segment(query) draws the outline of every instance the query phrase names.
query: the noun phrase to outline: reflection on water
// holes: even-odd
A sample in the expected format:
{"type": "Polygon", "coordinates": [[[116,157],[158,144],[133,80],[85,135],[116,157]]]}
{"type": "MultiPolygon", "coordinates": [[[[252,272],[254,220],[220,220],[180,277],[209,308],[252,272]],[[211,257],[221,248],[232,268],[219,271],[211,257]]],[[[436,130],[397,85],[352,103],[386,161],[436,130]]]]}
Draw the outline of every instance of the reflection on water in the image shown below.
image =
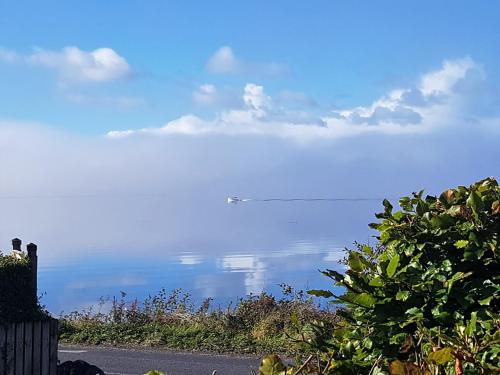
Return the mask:
{"type": "Polygon", "coordinates": [[[39,246],[39,292],[44,293],[42,301],[52,313],[57,313],[96,304],[100,297],[119,296],[121,291],[127,292],[127,299],[143,298],[156,293],[162,288],[170,289],[179,288],[192,294],[195,303],[212,296],[217,304],[224,304],[251,293],[256,294],[262,291],[279,294],[279,284],[288,284],[298,289],[330,287],[329,280],[319,273],[318,269],[343,267],[338,262],[343,256],[342,249],[355,241],[366,242],[372,234],[367,226],[379,206],[377,202],[328,202],[259,203],[236,206],[226,204],[223,194],[220,199],[178,200],[138,198],[127,202],[117,199],[86,198],[82,200],[33,200],[30,204],[30,216],[19,210],[14,202],[6,201],[4,207],[10,220],[1,219],[0,245],[4,249],[12,237],[20,237],[26,242],[36,242],[39,246]]]}
{"type": "Polygon", "coordinates": [[[142,298],[157,292],[162,288],[170,289],[179,288],[191,294],[195,303],[199,302],[204,298],[213,297],[216,304],[226,304],[246,295],[259,293],[264,291],[280,295],[282,283],[291,285],[298,289],[329,287],[328,280],[318,272],[318,268],[331,268],[340,269],[344,267],[337,261],[343,257],[341,249],[333,246],[324,251],[314,250],[312,243],[295,243],[289,251],[277,252],[261,252],[253,254],[228,254],[215,257],[204,257],[200,254],[186,253],[158,261],[152,261],[123,258],[119,259],[107,258],[58,266],[41,266],[39,275],[41,291],[45,291],[42,301],[52,313],[68,312],[72,309],[96,305],[100,297],[119,296],[121,291],[127,292],[127,299],[142,298]]]}

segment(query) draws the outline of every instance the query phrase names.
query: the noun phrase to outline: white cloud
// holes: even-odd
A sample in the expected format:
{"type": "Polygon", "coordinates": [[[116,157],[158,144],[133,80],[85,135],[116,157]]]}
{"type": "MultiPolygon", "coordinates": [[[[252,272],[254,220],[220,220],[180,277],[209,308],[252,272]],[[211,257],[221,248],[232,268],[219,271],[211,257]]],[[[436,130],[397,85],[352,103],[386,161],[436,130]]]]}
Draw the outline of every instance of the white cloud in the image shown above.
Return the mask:
{"type": "Polygon", "coordinates": [[[271,98],[264,93],[264,87],[250,83],[245,86],[244,90],[243,99],[245,104],[250,108],[257,110],[264,110],[271,107],[271,98]]]}
{"type": "Polygon", "coordinates": [[[0,61],[11,63],[15,63],[20,62],[43,66],[53,69],[58,72],[62,81],[66,83],[71,82],[107,82],[126,78],[130,76],[132,71],[127,61],[111,48],[99,48],[92,51],[85,51],[73,46],[68,46],[59,51],[36,49],[31,54],[25,55],[21,55],[16,52],[4,49],[0,49],[0,61]]]}
{"type": "Polygon", "coordinates": [[[262,76],[276,77],[289,74],[290,73],[290,69],[287,65],[275,62],[265,63],[246,61],[236,57],[231,47],[227,46],[222,46],[207,60],[206,67],[209,72],[213,74],[229,75],[242,74],[248,74],[262,76]]]}
{"type": "MultiPolygon", "coordinates": [[[[284,110],[273,105],[272,98],[266,94],[263,87],[249,82],[244,88],[242,96],[243,108],[226,110],[222,111],[213,120],[205,120],[193,114],[185,115],[168,123],[164,126],[159,128],[148,128],[137,130],[113,131],[107,133],[110,138],[121,138],[136,134],[155,134],[159,135],[178,134],[196,135],[201,134],[232,134],[281,135],[285,137],[296,137],[314,127],[314,132],[324,132],[324,125],[322,120],[305,112],[284,110]]],[[[216,93],[215,87],[205,86],[202,93],[199,89],[197,94],[210,96],[216,93]]],[[[311,134],[305,134],[306,138],[310,138],[311,134]]]]}
{"type": "MultiPolygon", "coordinates": [[[[369,105],[318,114],[317,110],[309,108],[294,110],[282,105],[266,94],[263,86],[250,83],[245,86],[241,95],[242,107],[222,110],[210,119],[203,119],[193,114],[189,114],[169,122],[162,127],[109,133],[110,137],[121,137],[136,134],[188,134],[192,135],[205,134],[256,134],[290,138],[300,142],[305,142],[316,139],[349,137],[367,133],[398,134],[415,134],[429,132],[439,128],[461,124],[475,116],[474,122],[481,123],[491,122],[490,118],[478,116],[469,110],[471,106],[466,103],[475,101],[486,77],[480,65],[468,58],[464,59],[444,61],[441,69],[424,74],[421,78],[419,84],[414,87],[393,90],[369,105]]],[[[207,103],[215,101],[219,93],[214,85],[203,85],[196,92],[197,101],[207,103]]]]}
{"type": "Polygon", "coordinates": [[[478,71],[482,73],[482,67],[473,61],[470,57],[454,60],[446,60],[444,61],[441,69],[427,74],[422,77],[419,89],[423,94],[425,96],[449,94],[453,92],[454,85],[465,78],[466,74],[472,70],[478,71]]]}
{"type": "Polygon", "coordinates": [[[37,50],[29,56],[29,61],[34,64],[46,66],[57,70],[61,76],[66,81],[78,81],[101,82],[111,81],[128,77],[131,73],[131,69],[126,60],[112,49],[108,48],[101,48],[91,51],[83,51],[76,47],[66,47],[59,51],[50,51],[41,49],[37,50]]]}
{"type": "Polygon", "coordinates": [[[206,66],[208,71],[215,74],[235,74],[240,72],[242,68],[242,63],[236,58],[230,46],[223,46],[216,51],[209,59],[206,66]]]}
{"type": "Polygon", "coordinates": [[[367,107],[358,107],[351,109],[336,111],[338,118],[356,125],[365,126],[365,131],[374,131],[367,126],[380,125],[376,128],[382,131],[386,130],[390,132],[419,132],[428,131],[434,128],[451,124],[463,114],[463,101],[473,100],[474,93],[459,89],[459,85],[466,82],[470,77],[484,81],[485,77],[481,66],[469,58],[453,60],[444,60],[441,69],[427,73],[421,76],[419,84],[415,87],[393,90],[367,107]]]}

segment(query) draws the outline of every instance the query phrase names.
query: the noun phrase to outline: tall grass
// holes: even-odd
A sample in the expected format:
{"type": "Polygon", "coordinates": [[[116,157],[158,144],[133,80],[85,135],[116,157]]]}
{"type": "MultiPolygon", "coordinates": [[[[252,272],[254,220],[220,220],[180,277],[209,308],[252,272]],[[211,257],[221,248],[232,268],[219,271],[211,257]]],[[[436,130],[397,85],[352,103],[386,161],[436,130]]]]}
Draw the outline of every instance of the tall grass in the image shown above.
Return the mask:
{"type": "Polygon", "coordinates": [[[180,350],[194,350],[218,352],[252,353],[259,354],[273,352],[288,354],[292,352],[292,345],[287,336],[291,329],[290,318],[292,314],[302,321],[320,320],[331,324],[337,319],[334,312],[321,308],[301,291],[296,291],[288,285],[282,285],[283,290],[282,297],[278,299],[270,294],[250,295],[235,302],[224,308],[212,306],[212,299],[207,299],[197,306],[192,303],[190,294],[178,289],[169,292],[163,288],[156,296],[151,296],[142,301],[137,300],[127,301],[125,292],[118,298],[112,298],[110,308],[105,307],[110,303],[103,299],[94,307],[61,316],[60,327],[61,342],[83,344],[156,347],[180,350]]]}

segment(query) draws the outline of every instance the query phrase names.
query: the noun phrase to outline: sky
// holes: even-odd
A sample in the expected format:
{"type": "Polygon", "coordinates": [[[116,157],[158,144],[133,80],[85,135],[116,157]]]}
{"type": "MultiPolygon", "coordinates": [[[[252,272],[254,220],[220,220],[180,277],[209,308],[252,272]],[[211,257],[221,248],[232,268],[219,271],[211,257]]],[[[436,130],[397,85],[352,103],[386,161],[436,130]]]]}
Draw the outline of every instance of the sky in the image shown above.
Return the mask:
{"type": "MultiPolygon", "coordinates": [[[[11,237],[18,236],[50,248],[43,261],[55,262],[63,256],[80,257],[97,250],[119,248],[131,256],[150,256],[193,249],[210,254],[242,248],[285,248],[291,235],[289,210],[277,205],[263,212],[254,206],[234,210],[225,203],[228,195],[247,197],[366,198],[398,197],[422,189],[435,194],[451,186],[467,185],[487,176],[500,176],[500,135],[500,3],[460,1],[272,1],[46,1],[0,0],[0,205],[0,248],[6,248],[11,237]]],[[[366,226],[376,207],[336,207],[300,206],[303,236],[322,238],[334,234],[340,247],[367,236],[366,226]]]]}

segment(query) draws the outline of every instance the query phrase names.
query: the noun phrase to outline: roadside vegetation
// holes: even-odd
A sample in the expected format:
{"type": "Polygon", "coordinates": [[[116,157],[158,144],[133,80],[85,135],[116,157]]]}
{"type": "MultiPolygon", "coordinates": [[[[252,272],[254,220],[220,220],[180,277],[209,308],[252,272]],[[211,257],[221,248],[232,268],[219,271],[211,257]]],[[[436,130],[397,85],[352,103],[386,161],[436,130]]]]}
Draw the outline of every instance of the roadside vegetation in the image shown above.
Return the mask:
{"type": "Polygon", "coordinates": [[[145,346],[179,350],[192,350],[231,353],[266,354],[272,352],[289,355],[295,347],[289,338],[293,331],[293,326],[289,317],[293,315],[304,324],[311,319],[317,319],[333,326],[337,316],[332,312],[320,308],[303,292],[293,290],[290,286],[283,285],[283,296],[279,299],[266,294],[245,297],[224,309],[211,307],[211,299],[206,300],[197,308],[191,302],[189,294],[176,289],[170,292],[163,290],[143,301],[127,301],[125,293],[119,298],[113,299],[110,311],[102,312],[107,302],[103,300],[97,307],[82,311],[74,312],[61,317],[60,324],[60,340],[67,343],[99,345],[145,346]]]}

